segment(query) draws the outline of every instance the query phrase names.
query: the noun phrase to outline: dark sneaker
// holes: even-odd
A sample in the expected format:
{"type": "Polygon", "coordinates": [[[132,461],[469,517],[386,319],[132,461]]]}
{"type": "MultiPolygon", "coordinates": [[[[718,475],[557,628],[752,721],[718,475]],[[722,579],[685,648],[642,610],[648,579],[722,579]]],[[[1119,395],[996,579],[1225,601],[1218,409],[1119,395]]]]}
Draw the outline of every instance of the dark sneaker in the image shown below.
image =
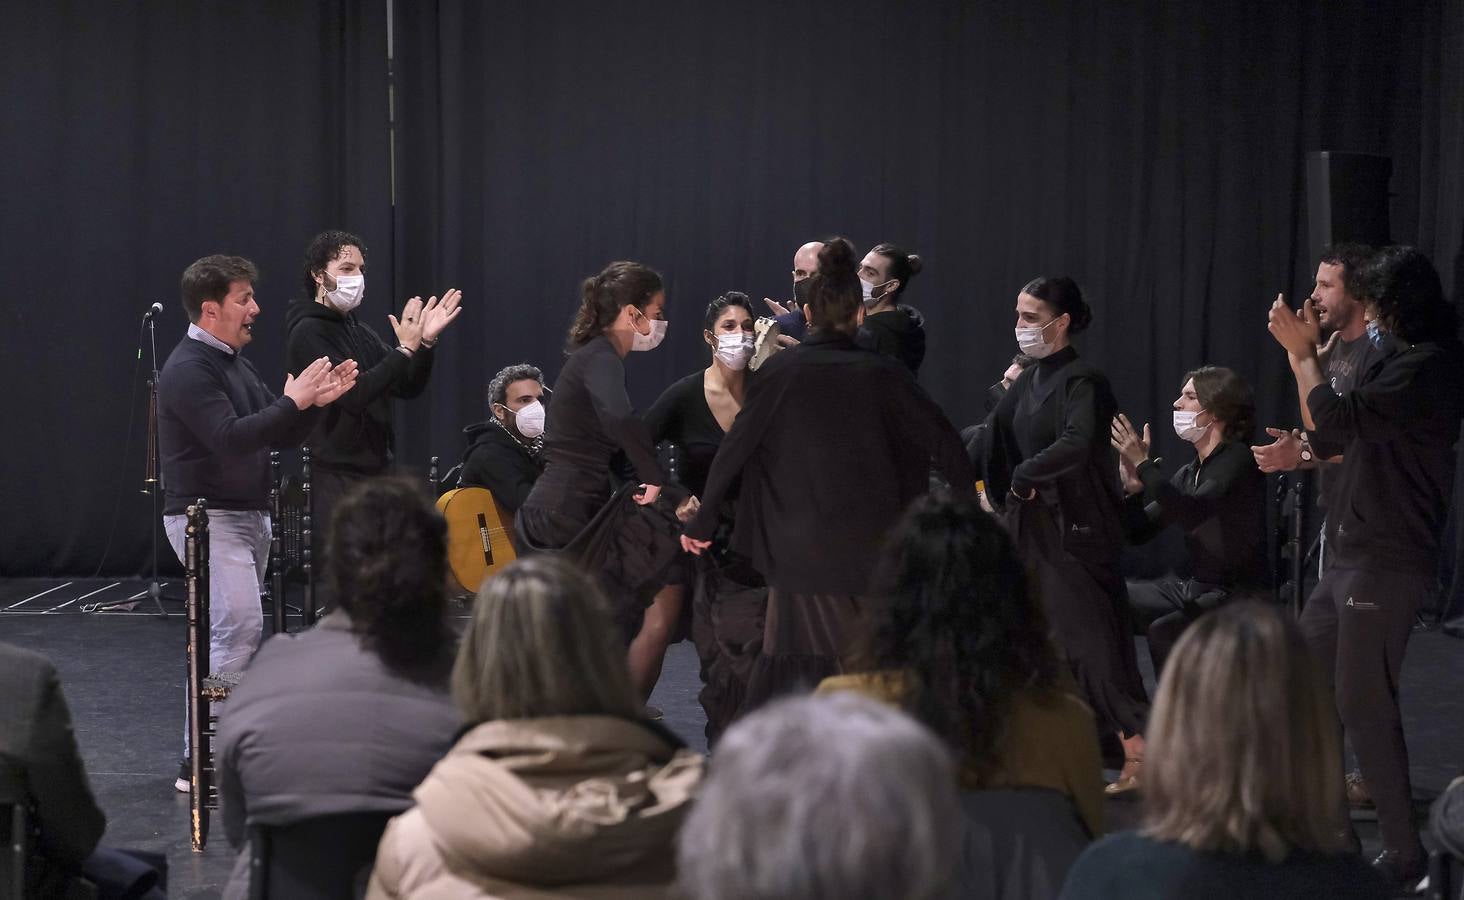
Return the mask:
{"type": "Polygon", "coordinates": [[[1400,850],[1384,850],[1372,861],[1372,868],[1383,876],[1393,890],[1400,893],[1414,893],[1419,883],[1427,873],[1427,857],[1420,845],[1411,853],[1406,855],[1400,850]]]}

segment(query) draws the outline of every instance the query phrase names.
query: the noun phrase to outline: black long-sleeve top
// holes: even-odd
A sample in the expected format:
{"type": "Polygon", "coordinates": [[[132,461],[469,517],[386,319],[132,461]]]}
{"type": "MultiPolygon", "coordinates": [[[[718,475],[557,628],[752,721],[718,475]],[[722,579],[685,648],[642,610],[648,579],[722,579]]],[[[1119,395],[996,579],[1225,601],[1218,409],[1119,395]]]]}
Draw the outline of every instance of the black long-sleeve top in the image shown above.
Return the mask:
{"type": "Polygon", "coordinates": [[[1176,525],[1183,530],[1189,565],[1188,575],[1200,582],[1233,588],[1256,587],[1266,584],[1265,507],[1265,477],[1256,464],[1248,445],[1242,441],[1223,441],[1203,460],[1196,458],[1167,478],[1161,461],[1155,460],[1140,465],[1139,474],[1145,489],[1125,499],[1124,509],[1126,530],[1131,541],[1146,542],[1168,525],[1176,525]]]}
{"type": "Polygon", "coordinates": [[[555,386],[553,402],[547,406],[545,429],[545,468],[523,506],[552,511],[586,524],[611,496],[611,460],[618,450],[624,452],[641,483],[661,485],[667,480],[655,454],[648,427],[635,413],[626,390],[623,362],[606,336],[600,334],[570,354],[555,386]]]}
{"type": "Polygon", "coordinates": [[[926,334],[923,315],[914,307],[898,305],[892,309],[871,315],[867,315],[856,336],[856,344],[901,361],[917,378],[926,353],[926,334]]]}
{"type": "Polygon", "coordinates": [[[1464,414],[1464,350],[1457,341],[1419,343],[1402,349],[1371,366],[1355,389],[1340,397],[1327,383],[1315,387],[1306,399],[1317,428],[1346,441],[1336,492],[1337,508],[1328,511],[1337,517],[1337,564],[1373,567],[1392,571],[1435,572],[1455,471],[1455,448],[1464,414]]]}
{"type": "Polygon", "coordinates": [[[698,371],[679,380],[666,389],[644,416],[654,442],[669,441],[681,448],[680,482],[693,495],[701,497],[714,459],[726,435],[706,400],[704,371],[698,371]]]}
{"type": "Polygon", "coordinates": [[[1070,346],[1026,368],[987,419],[984,474],[987,495],[995,505],[1013,502],[1009,492],[1025,497],[1033,489],[1059,508],[1065,529],[1064,546],[1092,561],[1116,566],[1123,539],[1119,510],[1118,460],[1110,444],[1109,427],[1117,406],[1105,375],[1079,358],[1075,349],[1070,346]]]}
{"type": "Polygon", "coordinates": [[[287,334],[287,369],[295,376],[321,356],[327,356],[333,365],[353,358],[359,367],[356,385],[326,410],[318,426],[309,439],[315,465],[361,475],[376,475],[388,470],[393,458],[392,398],[411,399],[423,393],[430,377],[434,352],[423,345],[410,356],[386,344],[376,331],[361,323],[354,313],[345,314],[311,299],[293,301],[286,310],[287,334]]]}
{"type": "Polygon", "coordinates": [[[803,343],[770,359],[748,384],[744,405],[711,465],[698,515],[686,526],[687,535],[707,541],[717,528],[720,504],[740,474],[733,549],[747,556],[773,588],[800,593],[864,594],[883,538],[911,501],[927,491],[932,463],[959,494],[974,495],[974,480],[957,432],[901,363],[855,345],[850,335],[815,329],[803,343]]]}
{"type": "Polygon", "coordinates": [[[319,408],[301,410],[287,397],[275,397],[248,359],[187,336],[173,349],[158,378],[158,438],[164,488],[164,514],[182,514],[196,498],[204,497],[212,508],[235,510],[268,510],[270,481],[268,450],[297,446],[317,423],[319,408]]]}

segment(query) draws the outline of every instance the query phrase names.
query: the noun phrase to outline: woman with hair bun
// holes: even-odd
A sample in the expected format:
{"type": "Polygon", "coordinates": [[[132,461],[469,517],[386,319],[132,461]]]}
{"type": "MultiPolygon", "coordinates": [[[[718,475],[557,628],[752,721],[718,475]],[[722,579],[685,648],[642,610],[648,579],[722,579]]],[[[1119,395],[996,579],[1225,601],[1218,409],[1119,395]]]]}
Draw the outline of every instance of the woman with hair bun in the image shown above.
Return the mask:
{"type": "Polygon", "coordinates": [[[859,344],[900,361],[917,377],[926,352],[926,336],[923,316],[916,308],[900,303],[903,293],[922,268],[922,261],[919,255],[888,242],[875,246],[862,260],[858,270],[865,310],[865,318],[858,337],[859,344]]]}
{"type": "Polygon", "coordinates": [[[883,537],[913,499],[927,492],[932,464],[960,494],[974,496],[974,481],[959,436],[941,411],[900,363],[857,347],[853,338],[865,314],[855,251],[847,238],[830,238],[819,253],[818,272],[810,278],[804,311],[812,329],[801,344],[768,360],[749,382],[743,406],[713,461],[699,511],[686,528],[681,544],[698,555],[708,547],[720,521],[720,508],[737,478],[741,478],[731,548],[749,558],[770,587],[760,655],[752,664],[742,710],[797,686],[813,687],[824,677],[839,673],[883,537]]]}
{"type": "Polygon", "coordinates": [[[1015,337],[1021,351],[1037,361],[1021,373],[989,418],[984,467],[986,493],[1006,521],[1022,557],[1034,572],[1042,604],[1058,647],[1104,731],[1117,734],[1124,747],[1124,764],[1119,780],[1107,788],[1111,795],[1135,789],[1144,749],[1142,734],[1149,704],[1137,666],[1125,584],[1118,564],[1123,543],[1118,455],[1110,445],[1109,427],[1118,409],[1105,374],[1080,359],[1069,338],[1087,328],[1093,316],[1076,283],[1068,277],[1038,277],[1024,286],[1017,297],[1015,337]]]}
{"type": "Polygon", "coordinates": [[[544,450],[545,467],[515,519],[519,547],[529,550],[564,552],[597,577],[613,605],[626,642],[634,636],[663,569],[680,553],[675,538],[674,503],[685,495],[661,497],[667,478],[656,456],[649,429],[635,412],[626,390],[623,359],[629,352],[654,350],[666,335],[665,296],[661,275],[641,263],[618,260],[582,283],[582,302],[569,331],[567,357],[546,412],[544,450]],[[612,460],[622,451],[636,474],[635,482],[612,489],[612,460]],[[627,505],[632,501],[646,512],[638,515],[627,505]]]}

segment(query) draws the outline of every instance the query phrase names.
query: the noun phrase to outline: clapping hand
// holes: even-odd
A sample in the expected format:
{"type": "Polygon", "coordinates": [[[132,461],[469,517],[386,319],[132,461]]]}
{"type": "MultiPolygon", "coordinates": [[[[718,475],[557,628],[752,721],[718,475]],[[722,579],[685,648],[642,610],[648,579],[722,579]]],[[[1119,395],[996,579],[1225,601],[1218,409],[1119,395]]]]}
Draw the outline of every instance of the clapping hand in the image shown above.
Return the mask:
{"type": "Polygon", "coordinates": [[[460,304],[462,293],[456,289],[449,289],[444,294],[440,302],[437,297],[431,297],[422,309],[423,324],[421,339],[430,344],[435,342],[441,333],[461,312],[460,304]]]}
{"type": "Polygon", "coordinates": [[[334,402],[355,386],[358,373],[358,363],[354,360],[348,359],[330,369],[323,385],[314,402],[314,406],[325,406],[334,402]]]}
{"type": "Polygon", "coordinates": [[[400,321],[393,314],[388,317],[399,344],[414,353],[419,347],[422,339],[425,319],[423,312],[423,303],[420,297],[412,297],[406,302],[400,321]]]}
{"type": "Polygon", "coordinates": [[[1306,300],[1302,307],[1294,312],[1287,306],[1283,295],[1278,294],[1268,314],[1268,329],[1279,344],[1287,350],[1288,356],[1294,360],[1316,357],[1320,340],[1320,323],[1311,300],[1306,300]]]}
{"type": "Polygon", "coordinates": [[[1269,427],[1265,431],[1276,440],[1268,445],[1258,445],[1251,448],[1258,467],[1264,473],[1295,470],[1301,465],[1302,433],[1298,430],[1290,431],[1269,427]]]}
{"type": "Polygon", "coordinates": [[[332,367],[328,357],[322,356],[303,369],[298,376],[288,375],[282,393],[292,401],[299,410],[304,410],[316,404],[317,399],[328,384],[332,367]]]}
{"type": "Polygon", "coordinates": [[[1122,460],[1136,470],[1139,464],[1148,459],[1151,443],[1150,426],[1146,423],[1142,428],[1142,438],[1124,414],[1120,413],[1111,422],[1111,444],[1119,453],[1122,460]]]}

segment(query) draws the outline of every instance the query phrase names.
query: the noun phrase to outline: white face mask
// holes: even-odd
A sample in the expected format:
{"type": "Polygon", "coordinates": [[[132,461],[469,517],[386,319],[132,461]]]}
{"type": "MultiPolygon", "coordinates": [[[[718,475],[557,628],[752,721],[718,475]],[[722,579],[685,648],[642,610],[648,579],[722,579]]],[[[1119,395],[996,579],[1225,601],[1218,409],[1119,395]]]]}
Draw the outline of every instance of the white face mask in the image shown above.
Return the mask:
{"type": "Polygon", "coordinates": [[[359,306],[364,295],[364,289],[365,279],[363,274],[336,276],[337,289],[325,293],[326,300],[340,312],[347,313],[359,306]]]}
{"type": "Polygon", "coordinates": [[[1053,346],[1044,340],[1045,329],[1057,320],[1053,319],[1044,325],[1016,326],[1014,330],[1015,338],[1021,352],[1035,359],[1041,359],[1050,355],[1053,351],[1053,346]]]}
{"type": "Polygon", "coordinates": [[[659,346],[666,334],[669,322],[665,320],[649,320],[650,330],[649,334],[642,335],[639,331],[633,331],[631,350],[636,352],[652,350],[659,346]]]}
{"type": "Polygon", "coordinates": [[[514,414],[514,423],[520,434],[527,438],[533,439],[544,433],[546,409],[540,401],[536,400],[523,407],[514,414]]]}
{"type": "Polygon", "coordinates": [[[737,372],[745,368],[753,352],[755,343],[754,339],[740,332],[733,334],[721,334],[716,337],[717,345],[713,355],[728,368],[737,372]]]}
{"type": "Polygon", "coordinates": [[[1208,426],[1200,426],[1196,424],[1196,419],[1200,412],[1195,411],[1174,410],[1173,415],[1173,428],[1178,437],[1188,442],[1194,443],[1203,437],[1208,430],[1208,426]]]}
{"type": "Polygon", "coordinates": [[[866,307],[871,307],[876,305],[883,300],[885,296],[888,292],[882,292],[879,296],[875,296],[874,291],[879,288],[889,284],[889,281],[877,285],[860,278],[863,300],[866,307]]]}

